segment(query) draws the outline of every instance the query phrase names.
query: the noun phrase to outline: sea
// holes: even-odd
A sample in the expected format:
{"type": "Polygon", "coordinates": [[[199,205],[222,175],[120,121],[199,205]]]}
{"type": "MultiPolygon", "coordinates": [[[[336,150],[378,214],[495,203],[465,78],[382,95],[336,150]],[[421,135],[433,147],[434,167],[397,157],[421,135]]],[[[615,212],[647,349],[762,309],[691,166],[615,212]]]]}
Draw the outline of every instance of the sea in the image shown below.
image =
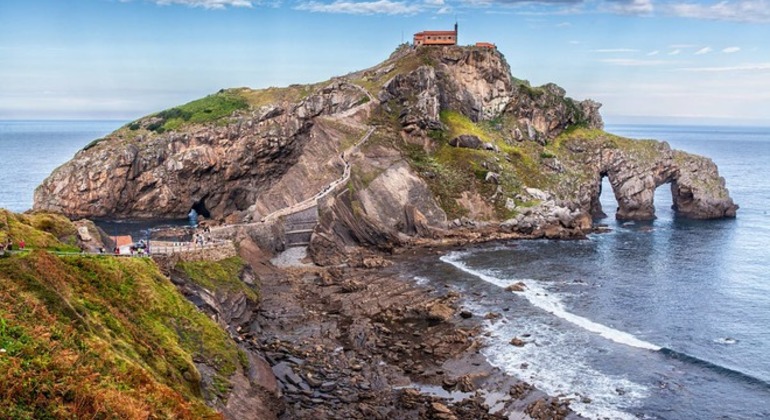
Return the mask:
{"type": "MultiPolygon", "coordinates": [[[[650,222],[621,223],[614,220],[615,199],[606,180],[601,198],[607,218],[596,222],[608,225],[610,232],[590,235],[587,239],[562,241],[544,240],[499,242],[450,251],[442,255],[405,262],[404,270],[414,282],[461,291],[464,306],[480,317],[493,311],[502,317],[484,322],[488,333],[482,352],[493,365],[531,383],[547,393],[570,399],[575,412],[592,419],[770,419],[770,202],[770,128],[746,127],[647,125],[607,125],[606,131],[631,138],[665,140],[674,148],[710,157],[716,162],[739,209],[735,220],[693,221],[677,218],[671,209],[672,199],[668,184],[658,188],[655,197],[657,219],[650,222]],[[504,288],[519,281],[527,285],[523,292],[508,292],[504,288]],[[516,336],[528,343],[522,347],[512,346],[509,341],[516,336]]],[[[90,142],[120,127],[124,121],[0,121],[0,206],[20,213],[31,207],[34,188],[51,172],[90,142]]]]}

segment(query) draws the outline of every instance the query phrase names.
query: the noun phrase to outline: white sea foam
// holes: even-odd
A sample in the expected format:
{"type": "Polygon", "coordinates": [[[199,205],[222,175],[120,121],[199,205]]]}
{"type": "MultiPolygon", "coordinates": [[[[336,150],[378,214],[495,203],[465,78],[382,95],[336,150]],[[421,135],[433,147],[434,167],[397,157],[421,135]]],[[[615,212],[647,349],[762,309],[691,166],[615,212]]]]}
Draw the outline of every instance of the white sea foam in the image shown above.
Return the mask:
{"type": "Polygon", "coordinates": [[[430,279],[427,278],[422,276],[416,276],[413,278],[416,285],[423,286],[427,285],[430,283],[430,279]]]}
{"type": "MultiPolygon", "coordinates": [[[[567,311],[558,296],[551,294],[533,280],[524,280],[526,287],[524,291],[520,293],[533,305],[586,330],[597,334],[609,340],[622,344],[643,349],[658,351],[660,347],[637,338],[631,334],[618,330],[571,313],[567,311]]],[[[446,262],[465,272],[502,288],[507,287],[522,280],[516,279],[508,280],[499,278],[480,270],[473,270],[460,260],[460,254],[449,254],[441,257],[442,261],[446,262]]]]}
{"type": "Polygon", "coordinates": [[[564,395],[572,400],[570,407],[586,418],[635,419],[633,415],[623,411],[636,405],[649,394],[646,388],[621,376],[604,374],[589,365],[585,351],[585,338],[574,332],[566,331],[546,325],[540,320],[530,320],[517,324],[500,322],[491,324],[486,328],[492,334],[482,352],[491,364],[531,383],[550,395],[564,395]],[[515,336],[523,330],[531,332],[529,339],[535,342],[514,349],[508,342],[511,336],[515,336]],[[590,403],[583,402],[584,397],[590,398],[590,403]]]}
{"type": "MultiPolygon", "coordinates": [[[[644,349],[657,350],[657,346],[640,340],[633,336],[567,312],[558,296],[549,292],[534,280],[525,280],[527,290],[517,294],[526,298],[531,304],[579,327],[575,330],[560,328],[553,325],[547,314],[510,318],[487,323],[487,329],[490,333],[487,344],[482,351],[491,364],[532,383],[540,389],[551,395],[563,394],[572,399],[571,408],[586,418],[633,419],[637,418],[624,411],[638,405],[649,394],[647,388],[624,377],[601,372],[590,365],[588,353],[591,349],[590,336],[581,330],[596,333],[614,342],[644,349]],[[522,347],[513,348],[509,343],[510,339],[525,333],[531,335],[525,339],[530,343],[522,347]],[[583,402],[585,397],[590,398],[590,402],[583,402]]],[[[492,272],[472,269],[461,260],[468,254],[458,252],[445,255],[441,260],[485,281],[503,288],[521,280],[518,279],[501,279],[492,272]]],[[[485,309],[467,302],[468,307],[474,312],[484,312],[485,309]]]]}

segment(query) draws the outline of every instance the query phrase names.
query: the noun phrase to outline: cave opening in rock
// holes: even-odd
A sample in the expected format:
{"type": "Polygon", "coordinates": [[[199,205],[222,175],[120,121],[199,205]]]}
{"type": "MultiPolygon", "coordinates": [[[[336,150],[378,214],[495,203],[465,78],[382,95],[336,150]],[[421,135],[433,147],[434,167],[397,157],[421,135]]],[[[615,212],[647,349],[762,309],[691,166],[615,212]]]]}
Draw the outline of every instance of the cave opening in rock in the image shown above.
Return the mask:
{"type": "Polygon", "coordinates": [[[191,209],[195,211],[198,215],[208,219],[211,215],[205,204],[205,198],[201,198],[201,199],[197,201],[192,205],[191,209]]]}

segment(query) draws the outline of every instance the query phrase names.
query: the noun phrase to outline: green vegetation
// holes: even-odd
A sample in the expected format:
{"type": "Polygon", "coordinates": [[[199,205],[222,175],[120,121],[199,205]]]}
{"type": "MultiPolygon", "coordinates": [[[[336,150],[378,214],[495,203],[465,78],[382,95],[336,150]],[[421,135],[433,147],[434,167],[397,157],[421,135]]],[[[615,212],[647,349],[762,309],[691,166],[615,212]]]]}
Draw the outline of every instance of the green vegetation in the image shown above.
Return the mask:
{"type": "Polygon", "coordinates": [[[85,146],[84,146],[82,150],[88,150],[94,147],[105,140],[107,139],[105,138],[98,138],[100,139],[96,139],[90,142],[85,146]]]}
{"type": "MultiPolygon", "coordinates": [[[[153,116],[156,120],[151,123],[147,126],[148,130],[159,133],[176,130],[186,123],[198,124],[216,121],[222,118],[231,116],[236,111],[248,108],[249,106],[248,100],[236,92],[223,90],[215,94],[210,95],[198,100],[193,101],[184,105],[159,112],[153,116]]],[[[129,123],[129,129],[136,126],[129,123]]]]}
{"type": "Polygon", "coordinates": [[[0,208],[0,244],[4,244],[10,239],[16,247],[19,241],[24,241],[28,249],[45,249],[53,251],[78,252],[80,248],[76,246],[76,239],[77,229],[67,218],[61,215],[46,213],[15,214],[0,208]]]}
{"type": "MultiPolygon", "coordinates": [[[[476,193],[487,199],[495,198],[491,201],[499,218],[507,218],[513,215],[505,206],[507,197],[512,197],[520,193],[524,187],[546,188],[554,182],[553,178],[543,173],[538,158],[543,151],[542,147],[532,142],[521,143],[515,146],[505,141],[502,132],[494,127],[502,123],[495,121],[475,123],[461,113],[445,109],[440,115],[445,130],[434,130],[428,134],[435,140],[435,147],[429,152],[418,146],[408,145],[402,146],[405,157],[425,180],[444,211],[450,218],[464,216],[469,211],[457,202],[465,192],[476,193]],[[449,145],[449,140],[463,134],[474,135],[497,148],[500,152],[453,147],[449,145]],[[497,173],[502,194],[496,194],[498,185],[485,179],[489,172],[497,173]]],[[[519,202],[521,206],[533,205],[529,202],[519,202]]]]}
{"type": "Polygon", "coordinates": [[[490,130],[483,128],[472,121],[468,117],[458,112],[449,110],[445,110],[440,113],[441,122],[448,128],[446,135],[449,140],[463,134],[474,135],[478,137],[485,142],[492,142],[494,141],[493,137],[499,136],[490,130]]]}
{"type": "Polygon", "coordinates": [[[255,291],[241,280],[241,274],[247,264],[239,257],[232,257],[218,261],[207,261],[181,262],[177,264],[176,268],[184,272],[189,279],[194,283],[211,291],[236,292],[242,292],[249,298],[256,302],[259,297],[255,291]]]}
{"type": "Polygon", "coordinates": [[[283,103],[296,103],[305,99],[320,88],[328,84],[330,81],[325,81],[314,84],[306,85],[293,84],[287,87],[271,87],[264,89],[255,90],[247,88],[230,89],[228,92],[237,95],[245,100],[252,109],[256,109],[271,104],[279,105],[283,103]]]}
{"type": "MultiPolygon", "coordinates": [[[[99,418],[141,419],[154,418],[203,419],[222,417],[203,402],[200,374],[195,363],[207,364],[215,373],[208,393],[223,398],[230,388],[228,379],[244,362],[244,358],[226,332],[186,300],[150,259],[117,258],[106,256],[79,256],[57,257],[42,249],[58,249],[66,246],[55,244],[55,236],[70,233],[73,226],[58,216],[43,214],[18,215],[0,211],[0,235],[29,235],[28,241],[41,249],[0,259],[0,405],[3,419],[99,418]]],[[[220,264],[222,272],[202,268],[201,272],[228,279],[244,265],[242,261],[233,259],[220,264]]]]}

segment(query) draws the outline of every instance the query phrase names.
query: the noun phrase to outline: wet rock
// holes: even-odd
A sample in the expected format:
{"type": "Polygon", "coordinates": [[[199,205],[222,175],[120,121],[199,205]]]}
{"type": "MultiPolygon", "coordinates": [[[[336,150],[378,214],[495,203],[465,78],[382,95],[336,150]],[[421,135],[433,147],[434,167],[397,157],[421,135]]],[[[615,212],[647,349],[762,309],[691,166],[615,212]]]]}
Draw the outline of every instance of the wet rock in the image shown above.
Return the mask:
{"type": "Polygon", "coordinates": [[[569,413],[569,403],[556,398],[544,398],[535,401],[527,406],[525,412],[534,419],[539,420],[558,420],[565,419],[569,413]]]}
{"type": "Polygon", "coordinates": [[[340,291],[344,293],[352,293],[364,290],[367,288],[366,284],[351,279],[343,281],[340,287],[340,291]]]}
{"type": "Polygon", "coordinates": [[[441,403],[438,402],[434,402],[430,404],[432,408],[434,412],[434,413],[447,414],[452,414],[452,411],[445,405],[441,403]]]}
{"type": "Polygon", "coordinates": [[[328,381],[327,382],[323,382],[320,386],[321,391],[326,392],[330,392],[334,390],[337,386],[337,382],[328,381]]]}
{"type": "Polygon", "coordinates": [[[517,347],[522,347],[527,343],[517,337],[514,337],[514,338],[510,340],[510,344],[517,347]]]}
{"type": "Polygon", "coordinates": [[[462,310],[460,313],[460,317],[464,319],[467,319],[472,318],[473,314],[471,311],[467,310],[462,310]]]}
{"type": "Polygon", "coordinates": [[[447,390],[451,390],[454,389],[458,382],[456,379],[450,378],[444,378],[442,382],[442,387],[447,390]]]}
{"type": "Polygon", "coordinates": [[[457,386],[458,387],[456,388],[462,392],[466,392],[466,393],[475,391],[476,387],[473,382],[470,376],[471,375],[465,375],[459,379],[457,386]]]}
{"type": "Polygon", "coordinates": [[[518,282],[508,286],[505,290],[513,292],[522,292],[526,290],[526,284],[522,282],[518,282]]]}

